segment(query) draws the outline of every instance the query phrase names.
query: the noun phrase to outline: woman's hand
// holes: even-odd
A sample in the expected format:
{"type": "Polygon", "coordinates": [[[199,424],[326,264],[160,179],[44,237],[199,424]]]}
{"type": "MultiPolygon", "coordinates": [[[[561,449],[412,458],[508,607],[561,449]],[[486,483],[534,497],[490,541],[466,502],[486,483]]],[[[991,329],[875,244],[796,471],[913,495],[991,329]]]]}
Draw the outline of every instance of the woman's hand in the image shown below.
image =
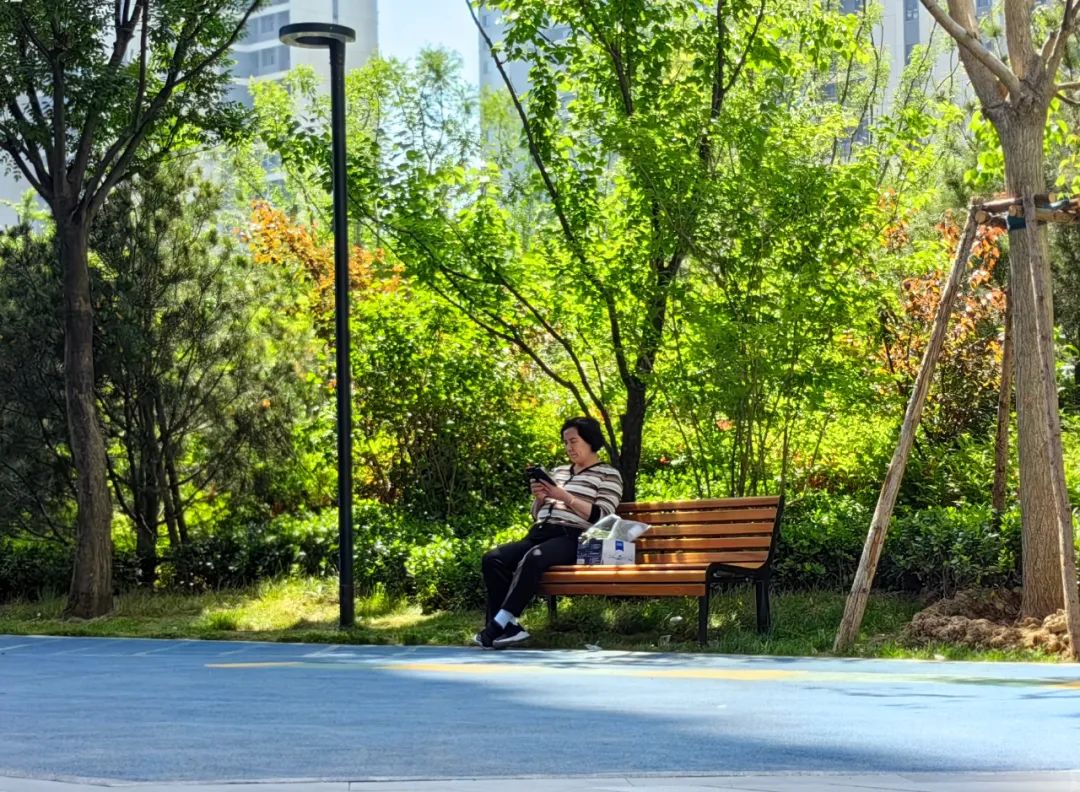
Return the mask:
{"type": "Polygon", "coordinates": [[[542,501],[548,497],[547,490],[549,485],[546,484],[540,481],[532,481],[530,484],[530,490],[534,497],[538,501],[542,501]]]}
{"type": "Polygon", "coordinates": [[[574,500],[574,496],[563,488],[549,484],[542,484],[546,491],[545,497],[551,498],[555,500],[563,502],[569,509],[569,504],[574,500]]]}

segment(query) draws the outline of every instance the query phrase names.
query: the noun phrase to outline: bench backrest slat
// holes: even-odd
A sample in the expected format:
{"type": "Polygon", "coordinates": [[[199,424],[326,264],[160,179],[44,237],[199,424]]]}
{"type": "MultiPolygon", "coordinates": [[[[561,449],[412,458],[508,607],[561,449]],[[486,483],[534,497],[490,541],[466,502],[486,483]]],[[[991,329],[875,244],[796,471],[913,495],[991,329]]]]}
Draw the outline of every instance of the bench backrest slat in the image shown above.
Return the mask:
{"type": "Polygon", "coordinates": [[[738,522],[761,522],[772,524],[777,510],[774,506],[765,508],[718,510],[707,511],[657,512],[618,511],[620,515],[628,519],[644,522],[652,525],[675,524],[682,525],[698,523],[711,524],[718,524],[738,522]]]}
{"type": "Polygon", "coordinates": [[[768,555],[768,550],[755,551],[695,552],[676,551],[643,553],[638,559],[638,564],[651,564],[655,563],[697,565],[715,563],[720,563],[748,568],[759,567],[766,562],[768,555]]]}
{"type": "Polygon", "coordinates": [[[771,544],[771,536],[704,537],[655,537],[647,533],[637,540],[637,547],[640,552],[647,552],[660,549],[698,551],[735,549],[768,548],[771,544]]]}
{"type": "Polygon", "coordinates": [[[657,525],[650,528],[643,538],[674,537],[738,536],[748,535],[771,536],[774,526],[772,521],[759,523],[736,523],[673,525],[657,525]]]}
{"type": "Polygon", "coordinates": [[[778,496],[748,498],[630,503],[619,504],[618,513],[627,519],[648,523],[651,527],[638,541],[637,564],[696,565],[718,563],[753,569],[765,565],[770,558],[781,500],[778,496]]]}
{"type": "Polygon", "coordinates": [[[628,502],[620,505],[620,513],[625,509],[637,512],[647,512],[689,510],[705,510],[714,509],[723,510],[758,507],[776,507],[779,502],[779,496],[761,496],[757,497],[695,500],[660,502],[628,502]]]}

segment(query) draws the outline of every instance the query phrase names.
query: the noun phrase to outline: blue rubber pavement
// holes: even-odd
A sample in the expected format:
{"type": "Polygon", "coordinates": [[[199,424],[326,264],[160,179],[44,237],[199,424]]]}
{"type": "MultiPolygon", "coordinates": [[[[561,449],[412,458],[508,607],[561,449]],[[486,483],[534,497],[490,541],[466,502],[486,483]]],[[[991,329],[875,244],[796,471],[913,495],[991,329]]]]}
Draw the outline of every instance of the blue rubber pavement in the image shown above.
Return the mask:
{"type": "Polygon", "coordinates": [[[574,651],[487,651],[469,648],[332,646],[252,643],[0,636],[0,777],[133,781],[347,780],[654,775],[712,775],[758,773],[957,773],[1080,769],[1080,668],[1071,665],[848,660],[574,651]]]}

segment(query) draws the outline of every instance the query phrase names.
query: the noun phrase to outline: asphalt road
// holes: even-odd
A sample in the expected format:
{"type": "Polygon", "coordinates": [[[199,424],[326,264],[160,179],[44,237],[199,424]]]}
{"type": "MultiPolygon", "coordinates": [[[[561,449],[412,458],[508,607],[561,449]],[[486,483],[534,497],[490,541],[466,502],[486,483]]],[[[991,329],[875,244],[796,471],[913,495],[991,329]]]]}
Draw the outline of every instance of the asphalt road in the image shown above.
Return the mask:
{"type": "Polygon", "coordinates": [[[844,660],[576,651],[486,651],[470,648],[380,647],[0,636],[0,777],[138,781],[341,780],[471,778],[800,772],[875,773],[955,773],[1080,769],[1080,668],[1073,665],[844,660]]]}

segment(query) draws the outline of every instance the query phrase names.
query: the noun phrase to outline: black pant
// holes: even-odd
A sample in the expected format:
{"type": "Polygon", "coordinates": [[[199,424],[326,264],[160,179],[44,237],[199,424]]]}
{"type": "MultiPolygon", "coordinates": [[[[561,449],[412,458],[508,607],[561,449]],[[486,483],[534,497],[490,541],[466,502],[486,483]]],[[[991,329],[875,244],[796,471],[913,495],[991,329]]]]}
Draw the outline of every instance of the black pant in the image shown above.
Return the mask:
{"type": "Polygon", "coordinates": [[[577,547],[580,529],[551,526],[533,528],[524,539],[496,547],[483,556],[482,570],[487,592],[487,620],[491,621],[501,608],[518,617],[537,591],[541,576],[549,567],[576,563],[577,547]]]}

